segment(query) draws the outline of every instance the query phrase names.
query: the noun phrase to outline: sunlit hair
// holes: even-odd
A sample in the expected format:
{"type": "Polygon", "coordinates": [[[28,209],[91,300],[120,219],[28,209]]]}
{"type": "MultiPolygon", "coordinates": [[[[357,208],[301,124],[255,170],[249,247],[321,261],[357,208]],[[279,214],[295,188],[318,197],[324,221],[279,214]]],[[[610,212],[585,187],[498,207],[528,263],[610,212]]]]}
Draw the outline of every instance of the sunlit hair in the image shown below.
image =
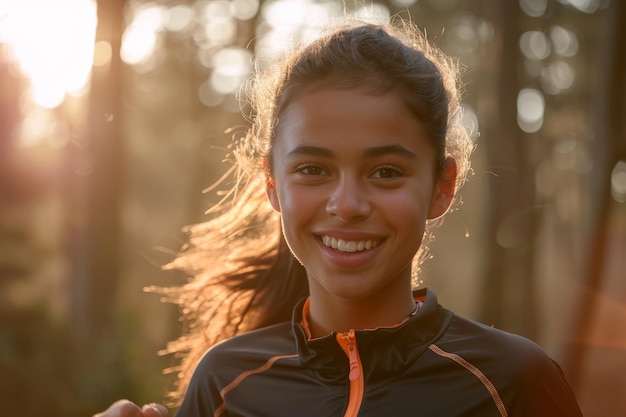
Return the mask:
{"type": "MultiPolygon", "coordinates": [[[[211,220],[188,228],[190,239],[179,255],[168,267],[183,270],[192,277],[188,283],[179,287],[162,290],[171,301],[179,305],[187,327],[183,336],[169,345],[168,351],[182,356],[177,395],[182,394],[197,362],[206,349],[224,339],[240,333],[290,319],[292,309],[297,301],[308,294],[306,272],[290,252],[281,233],[279,216],[271,207],[265,194],[265,185],[272,175],[272,150],[278,118],[289,104],[297,98],[313,91],[328,88],[351,89],[374,95],[397,94],[425,128],[437,154],[436,174],[441,174],[446,158],[454,158],[457,165],[457,190],[467,178],[472,144],[466,130],[461,124],[460,83],[457,65],[427,41],[420,31],[404,20],[397,19],[385,25],[352,22],[335,26],[314,41],[296,48],[276,64],[263,71],[258,71],[249,84],[247,92],[251,107],[250,119],[252,126],[244,136],[235,139],[233,150],[234,165],[227,177],[231,179],[224,199],[210,211],[211,220]]],[[[415,258],[414,273],[418,272],[420,263],[429,256],[424,244],[415,258]]],[[[428,224],[424,242],[429,241],[433,224],[428,224]]]]}

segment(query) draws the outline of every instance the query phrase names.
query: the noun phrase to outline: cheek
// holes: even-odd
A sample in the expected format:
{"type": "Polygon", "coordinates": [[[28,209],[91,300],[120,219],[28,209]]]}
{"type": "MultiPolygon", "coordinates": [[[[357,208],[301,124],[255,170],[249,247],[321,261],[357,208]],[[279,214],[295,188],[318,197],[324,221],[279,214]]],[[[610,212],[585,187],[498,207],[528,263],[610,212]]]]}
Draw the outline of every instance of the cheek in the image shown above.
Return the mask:
{"type": "Polygon", "coordinates": [[[427,214],[430,206],[430,195],[420,190],[415,190],[412,192],[407,192],[406,191],[395,193],[389,193],[377,198],[380,209],[386,212],[388,216],[397,221],[407,222],[412,224],[421,223],[425,223],[427,214]]]}
{"type": "Polygon", "coordinates": [[[422,240],[429,210],[429,201],[427,196],[403,193],[398,195],[388,195],[385,199],[381,199],[377,211],[384,213],[385,220],[390,227],[395,230],[405,243],[409,246],[419,246],[422,240]]]}
{"type": "MultiPolygon", "coordinates": [[[[407,233],[420,235],[420,239],[424,229],[427,217],[427,211],[413,201],[398,201],[396,208],[389,218],[391,221],[395,222],[396,227],[406,231],[407,233]]],[[[390,200],[389,204],[394,204],[394,202],[390,200]]]]}
{"type": "Polygon", "coordinates": [[[279,199],[284,226],[289,226],[295,223],[303,223],[311,219],[321,204],[319,195],[305,189],[283,185],[279,190],[279,199]]]}
{"type": "Polygon", "coordinates": [[[396,248],[398,256],[406,256],[406,260],[409,262],[415,257],[423,243],[426,226],[426,216],[420,212],[410,211],[398,213],[395,219],[394,227],[397,232],[398,244],[399,246],[396,248]]]}

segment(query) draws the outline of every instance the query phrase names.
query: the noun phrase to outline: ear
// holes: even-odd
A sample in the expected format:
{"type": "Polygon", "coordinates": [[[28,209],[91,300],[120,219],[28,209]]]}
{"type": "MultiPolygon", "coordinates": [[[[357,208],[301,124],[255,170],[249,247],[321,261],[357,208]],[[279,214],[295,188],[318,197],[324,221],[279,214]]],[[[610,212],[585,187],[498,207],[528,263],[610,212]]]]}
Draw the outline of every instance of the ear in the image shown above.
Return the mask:
{"type": "Polygon", "coordinates": [[[441,217],[447,212],[455,196],[457,173],[457,168],[455,160],[451,157],[447,157],[444,163],[443,169],[436,183],[431,202],[428,215],[428,219],[431,220],[441,217]]]}
{"type": "Polygon", "coordinates": [[[272,206],[276,211],[280,213],[281,211],[277,192],[274,178],[268,167],[266,161],[265,166],[265,171],[264,169],[265,174],[266,194],[269,201],[272,206]]]}

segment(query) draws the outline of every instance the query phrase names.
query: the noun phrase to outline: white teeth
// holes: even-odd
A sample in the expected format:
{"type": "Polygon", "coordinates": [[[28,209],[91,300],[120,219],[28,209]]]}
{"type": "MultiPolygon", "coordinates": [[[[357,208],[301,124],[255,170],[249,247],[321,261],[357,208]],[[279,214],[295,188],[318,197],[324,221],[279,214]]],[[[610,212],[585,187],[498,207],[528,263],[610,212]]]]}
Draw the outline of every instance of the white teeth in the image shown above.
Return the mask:
{"type": "Polygon", "coordinates": [[[349,253],[358,252],[371,249],[377,246],[377,242],[372,240],[360,241],[345,241],[341,239],[337,239],[329,236],[323,236],[322,238],[323,244],[327,246],[342,252],[347,252],[349,253]]]}

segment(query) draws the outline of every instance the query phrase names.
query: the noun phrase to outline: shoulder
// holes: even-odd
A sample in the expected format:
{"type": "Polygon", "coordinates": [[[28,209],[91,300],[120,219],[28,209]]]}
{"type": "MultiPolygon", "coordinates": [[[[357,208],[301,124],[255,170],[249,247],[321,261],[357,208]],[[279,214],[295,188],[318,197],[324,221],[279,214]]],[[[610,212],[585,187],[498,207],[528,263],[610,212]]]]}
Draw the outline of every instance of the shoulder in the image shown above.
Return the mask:
{"type": "Polygon", "coordinates": [[[223,366],[223,360],[236,357],[239,361],[243,358],[262,358],[279,354],[295,353],[295,347],[293,335],[290,322],[286,322],[241,334],[226,340],[218,344],[207,350],[200,362],[211,362],[217,360],[223,366]]]}
{"type": "Polygon", "coordinates": [[[198,364],[194,373],[205,375],[210,374],[215,377],[221,375],[228,379],[232,377],[246,369],[251,369],[264,363],[275,356],[286,356],[295,354],[296,350],[290,322],[285,322],[239,335],[224,341],[207,350],[198,364]]]}
{"type": "Polygon", "coordinates": [[[525,337],[498,329],[488,325],[456,315],[455,314],[447,330],[440,341],[442,343],[453,346],[461,350],[470,350],[474,352],[481,352],[492,357],[510,359],[515,358],[522,362],[550,359],[544,350],[535,342],[525,337]]]}
{"type": "Polygon", "coordinates": [[[197,364],[195,368],[177,415],[193,416],[210,415],[216,410],[224,407],[222,396],[223,390],[233,386],[247,375],[261,372],[270,367],[279,358],[290,358],[294,356],[295,348],[290,323],[283,323],[236,336],[220,343],[207,350],[197,364]]]}
{"type": "Polygon", "coordinates": [[[446,360],[455,362],[480,379],[489,380],[512,415],[535,416],[580,416],[580,411],[573,393],[559,365],[535,342],[527,338],[507,332],[455,315],[446,331],[438,341],[431,345],[431,351],[446,360]]]}
{"type": "Polygon", "coordinates": [[[495,381],[500,385],[516,385],[518,388],[527,384],[532,384],[543,378],[552,378],[563,379],[563,374],[558,364],[535,342],[525,337],[511,333],[471,320],[455,315],[443,335],[434,343],[430,347],[431,352],[447,361],[451,360],[464,365],[465,369],[470,369],[469,364],[495,381]]]}

